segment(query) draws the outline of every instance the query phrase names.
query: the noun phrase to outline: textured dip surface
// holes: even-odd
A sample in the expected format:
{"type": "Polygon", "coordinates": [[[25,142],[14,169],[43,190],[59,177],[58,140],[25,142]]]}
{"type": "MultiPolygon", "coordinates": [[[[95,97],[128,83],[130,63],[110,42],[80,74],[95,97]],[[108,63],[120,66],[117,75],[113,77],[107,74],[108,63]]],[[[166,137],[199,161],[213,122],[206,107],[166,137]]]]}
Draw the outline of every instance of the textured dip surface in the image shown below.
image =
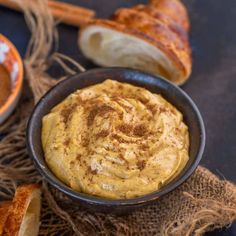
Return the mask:
{"type": "Polygon", "coordinates": [[[150,92],[145,89],[124,83],[109,80],[102,83],[76,91],[55,107],[43,118],[42,141],[46,162],[57,177],[75,190],[89,194],[107,198],[116,199],[134,198],[155,191],[172,179],[182,170],[188,160],[189,138],[188,129],[183,120],[182,114],[161,96],[150,92]]]}

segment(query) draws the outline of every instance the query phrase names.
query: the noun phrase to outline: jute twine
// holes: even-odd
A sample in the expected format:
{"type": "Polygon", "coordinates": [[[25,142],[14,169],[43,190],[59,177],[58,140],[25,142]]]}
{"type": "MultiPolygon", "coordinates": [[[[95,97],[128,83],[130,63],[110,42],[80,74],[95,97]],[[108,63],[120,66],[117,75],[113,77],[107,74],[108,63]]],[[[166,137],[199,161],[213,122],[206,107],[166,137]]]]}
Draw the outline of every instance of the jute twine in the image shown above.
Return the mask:
{"type": "Polygon", "coordinates": [[[107,214],[105,215],[100,213],[92,214],[82,210],[74,203],[64,195],[58,191],[49,187],[35,169],[33,164],[27,153],[25,143],[25,132],[28,116],[34,105],[43,94],[60,80],[79,71],[85,70],[80,65],[64,55],[55,52],[57,45],[57,40],[58,36],[54,21],[47,7],[46,0],[38,0],[32,1],[20,0],[16,0],[23,9],[26,22],[32,34],[24,61],[26,77],[25,86],[22,98],[18,107],[14,114],[0,128],[0,133],[6,135],[0,142],[0,200],[6,200],[11,199],[14,193],[16,186],[23,183],[42,183],[43,194],[41,220],[40,235],[149,235],[172,236],[202,235],[207,231],[230,225],[236,218],[236,190],[235,186],[227,181],[221,180],[203,167],[199,167],[191,178],[176,190],[156,202],[152,205],[136,211],[126,216],[115,216],[107,214]],[[46,72],[55,64],[59,64],[64,71],[64,75],[56,80],[46,72]]]}

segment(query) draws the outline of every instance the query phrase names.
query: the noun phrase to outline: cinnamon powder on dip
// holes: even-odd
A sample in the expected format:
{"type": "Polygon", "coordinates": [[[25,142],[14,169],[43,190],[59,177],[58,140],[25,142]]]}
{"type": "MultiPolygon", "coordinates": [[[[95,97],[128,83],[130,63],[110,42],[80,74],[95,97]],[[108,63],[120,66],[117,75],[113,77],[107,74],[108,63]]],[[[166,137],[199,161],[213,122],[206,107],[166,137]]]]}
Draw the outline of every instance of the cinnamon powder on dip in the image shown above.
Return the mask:
{"type": "Polygon", "coordinates": [[[11,91],[11,81],[10,76],[6,68],[2,65],[0,65],[0,107],[4,105],[10,95],[11,91]]]}
{"type": "Polygon", "coordinates": [[[101,197],[117,199],[133,198],[147,194],[157,190],[177,176],[187,163],[189,156],[189,137],[188,128],[184,123],[182,114],[159,94],[154,94],[143,88],[112,80],[107,80],[102,83],[76,91],[52,109],[50,113],[43,117],[42,126],[42,141],[46,162],[55,175],[74,190],[101,197]]]}

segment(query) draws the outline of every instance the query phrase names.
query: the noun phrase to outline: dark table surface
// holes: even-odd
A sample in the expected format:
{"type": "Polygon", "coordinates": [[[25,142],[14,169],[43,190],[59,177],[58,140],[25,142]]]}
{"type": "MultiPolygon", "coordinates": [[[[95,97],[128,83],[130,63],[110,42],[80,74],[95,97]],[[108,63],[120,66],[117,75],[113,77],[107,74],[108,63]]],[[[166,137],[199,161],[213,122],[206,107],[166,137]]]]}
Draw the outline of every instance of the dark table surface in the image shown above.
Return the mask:
{"type": "MultiPolygon", "coordinates": [[[[205,166],[218,175],[236,183],[236,77],[236,0],[185,0],[191,20],[191,32],[190,36],[193,53],[193,71],[189,80],[182,88],[191,96],[198,106],[201,112],[206,125],[207,141],[204,156],[202,160],[201,165],[205,166]]],[[[0,7],[0,32],[9,38],[16,46],[23,57],[30,36],[30,32],[27,28],[22,15],[4,8],[0,7]]],[[[77,46],[77,41],[78,29],[63,25],[59,25],[60,39],[60,44],[59,51],[68,55],[79,61],[86,68],[90,68],[95,66],[83,57],[77,46]]],[[[145,2],[145,0],[112,0],[69,0],[65,1],[96,9],[98,17],[109,17],[116,8],[123,7],[145,2]]],[[[209,236],[236,236],[236,224],[233,224],[230,228],[206,234],[209,236]]]]}

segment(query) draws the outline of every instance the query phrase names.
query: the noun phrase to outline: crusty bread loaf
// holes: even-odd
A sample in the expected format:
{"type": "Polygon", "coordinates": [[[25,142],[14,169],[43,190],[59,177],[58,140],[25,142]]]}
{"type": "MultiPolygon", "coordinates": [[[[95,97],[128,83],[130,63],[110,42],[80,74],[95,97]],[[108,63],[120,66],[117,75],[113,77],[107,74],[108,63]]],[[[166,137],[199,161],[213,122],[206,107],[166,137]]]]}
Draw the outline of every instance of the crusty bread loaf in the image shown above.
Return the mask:
{"type": "Polygon", "coordinates": [[[131,8],[126,8],[118,9],[114,14],[111,20],[99,19],[93,20],[81,29],[79,37],[79,44],[82,51],[85,55],[96,63],[103,66],[121,66],[139,69],[149,72],[153,74],[162,76],[178,84],[182,84],[189,76],[191,72],[191,51],[188,39],[189,21],[187,12],[182,3],[178,0],[153,0],[147,5],[138,5],[131,8]]]}
{"type": "Polygon", "coordinates": [[[7,236],[37,236],[38,234],[39,228],[41,203],[41,199],[40,195],[41,195],[40,187],[37,185],[31,184],[33,185],[24,185],[17,188],[15,195],[12,202],[0,203],[0,214],[3,214],[3,218],[1,218],[0,223],[0,235],[7,236]]]}

